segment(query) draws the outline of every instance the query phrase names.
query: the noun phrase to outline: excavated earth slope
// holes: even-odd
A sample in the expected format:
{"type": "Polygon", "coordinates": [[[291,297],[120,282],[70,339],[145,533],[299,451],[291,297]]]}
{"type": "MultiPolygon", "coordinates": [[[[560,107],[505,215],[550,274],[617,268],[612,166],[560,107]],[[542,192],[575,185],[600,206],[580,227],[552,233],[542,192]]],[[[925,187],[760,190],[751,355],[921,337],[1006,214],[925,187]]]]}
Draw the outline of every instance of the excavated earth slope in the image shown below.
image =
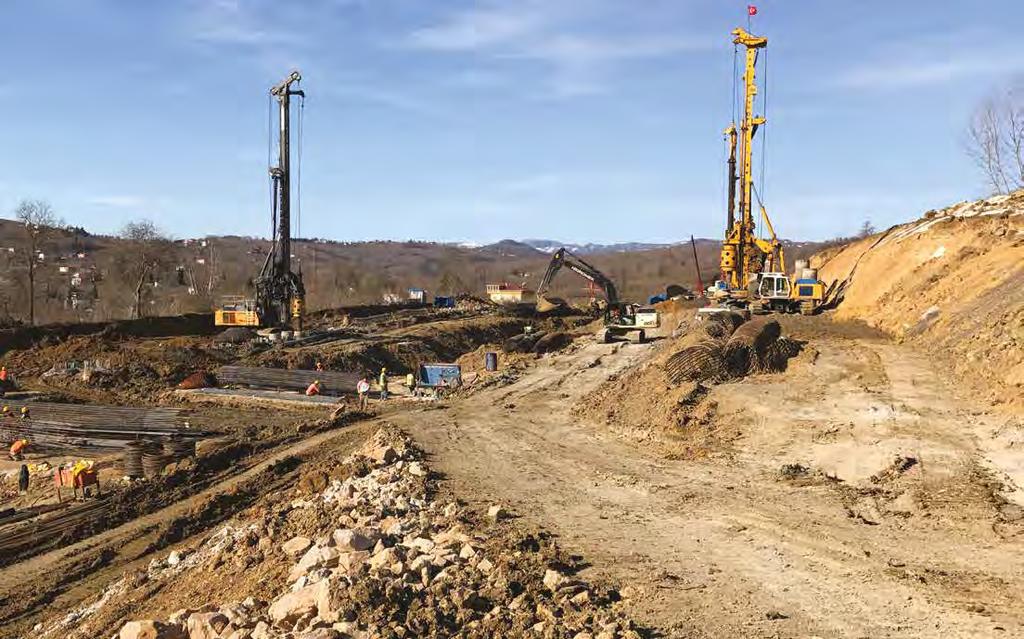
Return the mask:
{"type": "Polygon", "coordinates": [[[1024,386],[1024,191],[927,212],[922,218],[814,257],[826,285],[835,281],[843,293],[834,318],[861,320],[940,359],[958,381],[992,404],[1008,404],[1017,409],[1024,386]]]}

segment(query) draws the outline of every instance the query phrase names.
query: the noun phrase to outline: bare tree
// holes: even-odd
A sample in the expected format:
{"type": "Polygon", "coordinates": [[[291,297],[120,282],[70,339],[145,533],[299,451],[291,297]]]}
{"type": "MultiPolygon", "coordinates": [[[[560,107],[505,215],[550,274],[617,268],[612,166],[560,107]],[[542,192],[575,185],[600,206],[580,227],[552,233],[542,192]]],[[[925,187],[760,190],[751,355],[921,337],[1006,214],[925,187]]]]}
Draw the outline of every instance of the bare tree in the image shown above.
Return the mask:
{"type": "Polygon", "coordinates": [[[865,238],[875,234],[876,232],[876,228],[868,218],[862,224],[858,232],[858,237],[865,238]]]}
{"type": "Polygon", "coordinates": [[[1008,93],[1005,116],[1009,134],[1009,148],[1016,171],[1016,188],[1024,188],[1024,88],[1019,88],[1008,93]]]}
{"type": "Polygon", "coordinates": [[[975,110],[968,127],[966,145],[968,154],[983,172],[994,192],[1005,193],[1024,187],[1024,90],[1018,89],[1004,92],[988,98],[975,110]]]}
{"type": "Polygon", "coordinates": [[[29,317],[29,325],[35,325],[35,294],[37,270],[37,266],[40,260],[40,250],[51,237],[61,224],[49,203],[43,200],[22,200],[14,211],[17,220],[23,224],[26,234],[26,244],[23,253],[24,262],[27,269],[27,278],[29,317]]]}
{"type": "Polygon", "coordinates": [[[156,226],[152,221],[144,219],[127,223],[121,231],[120,237],[128,243],[121,255],[121,272],[124,279],[134,285],[134,298],[132,312],[133,320],[143,316],[143,303],[148,284],[155,283],[155,276],[168,254],[169,240],[156,226]]]}

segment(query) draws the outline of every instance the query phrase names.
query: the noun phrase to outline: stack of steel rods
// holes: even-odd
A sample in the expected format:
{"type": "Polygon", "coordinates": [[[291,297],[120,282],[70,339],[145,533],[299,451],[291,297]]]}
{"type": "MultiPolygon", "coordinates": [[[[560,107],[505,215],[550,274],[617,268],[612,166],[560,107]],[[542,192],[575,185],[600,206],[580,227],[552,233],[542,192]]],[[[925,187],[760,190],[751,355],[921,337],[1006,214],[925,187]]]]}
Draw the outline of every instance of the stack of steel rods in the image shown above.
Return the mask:
{"type": "MultiPolygon", "coordinates": [[[[108,504],[106,499],[72,504],[51,516],[45,516],[38,520],[13,525],[0,531],[0,558],[12,557],[17,553],[39,544],[41,540],[48,540],[98,518],[106,511],[108,504]]],[[[0,560],[0,566],[8,562],[0,560]]]]}
{"type": "Polygon", "coordinates": [[[410,318],[428,315],[435,311],[430,307],[422,307],[424,308],[402,309],[375,315],[350,318],[350,324],[368,324],[400,318],[410,318]]]}
{"type": "Polygon", "coordinates": [[[10,407],[12,413],[18,414],[23,406],[28,406],[32,418],[42,420],[72,424],[126,427],[136,429],[177,429],[180,422],[180,410],[173,408],[150,408],[72,404],[12,400],[1,402],[10,407]]]}
{"type": "Polygon", "coordinates": [[[33,418],[24,420],[12,419],[0,423],[0,438],[7,442],[24,437],[28,439],[34,444],[85,449],[122,448],[125,443],[138,440],[159,441],[168,436],[173,436],[193,440],[207,436],[207,432],[177,427],[149,428],[136,428],[114,424],[99,425],[83,424],[73,424],[33,418]]]}
{"type": "Polygon", "coordinates": [[[290,369],[259,368],[251,367],[225,366],[216,371],[216,377],[221,384],[246,386],[255,388],[293,390],[300,391],[304,390],[315,380],[320,380],[322,393],[335,395],[343,393],[354,393],[356,385],[361,376],[355,373],[290,369]]]}

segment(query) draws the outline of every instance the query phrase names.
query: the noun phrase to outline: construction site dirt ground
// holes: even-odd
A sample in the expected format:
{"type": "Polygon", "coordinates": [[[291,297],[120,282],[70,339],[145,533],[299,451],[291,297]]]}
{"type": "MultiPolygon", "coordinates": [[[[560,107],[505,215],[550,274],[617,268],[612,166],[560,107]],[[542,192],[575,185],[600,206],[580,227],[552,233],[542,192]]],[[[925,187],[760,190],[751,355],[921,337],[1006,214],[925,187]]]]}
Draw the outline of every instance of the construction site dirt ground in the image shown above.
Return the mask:
{"type": "MultiPolygon", "coordinates": [[[[180,500],[99,533],[0,568],[0,638],[31,636],[31,629],[95,599],[108,583],[212,532],[221,522],[259,510],[264,496],[298,489],[311,473],[355,448],[381,423],[393,423],[412,435],[440,480],[440,490],[478,510],[502,503],[523,529],[549,532],[564,552],[585,567],[581,577],[616,589],[628,614],[657,637],[1009,637],[1024,634],[1024,516],[1018,448],[1024,441],[1020,416],[973,402],[947,375],[944,363],[859,324],[836,323],[827,317],[783,318],[783,332],[804,346],[784,371],[710,386],[693,410],[702,416],[683,427],[628,422],[603,402],[611,384],[642,371],[673,345],[668,339],[648,344],[600,344],[584,335],[559,354],[514,357],[514,367],[481,377],[466,393],[435,403],[389,401],[387,409],[332,428],[303,430],[308,413],[255,408],[243,420],[231,408],[204,408],[203,427],[251,421],[263,425],[242,439],[273,442],[206,479],[180,500]]],[[[126,620],[169,611],[205,597],[271,596],[284,565],[251,566],[252,579],[169,585],[151,593],[144,603],[104,611],[94,623],[112,632],[126,620]]],[[[654,404],[670,390],[654,385],[637,389],[629,404],[654,404]]]]}
{"type": "MultiPolygon", "coordinates": [[[[714,402],[714,418],[700,427],[719,431],[718,445],[699,458],[675,459],[676,434],[640,438],[615,424],[580,417],[576,405],[587,402],[610,377],[627,373],[653,356],[660,345],[589,344],[538,362],[511,384],[489,388],[437,410],[413,411],[389,417],[415,437],[454,494],[481,504],[501,502],[527,522],[552,532],[563,548],[587,560],[586,577],[618,584],[633,617],[669,637],[964,637],[1019,636],[1024,632],[1024,533],[1019,462],[1010,449],[1024,437],[1019,418],[976,405],[943,376],[942,363],[881,338],[873,331],[816,317],[787,322],[787,333],[807,343],[785,373],[755,376],[713,387],[704,402],[714,402]]],[[[650,387],[640,403],[668,389],[650,387]]]]}
{"type": "MultiPolygon", "coordinates": [[[[30,636],[35,625],[55,618],[96,599],[105,587],[125,574],[144,569],[149,562],[179,541],[210,532],[221,522],[258,503],[262,496],[290,489],[301,482],[304,470],[346,454],[360,445],[372,430],[372,424],[364,422],[315,434],[249,459],[241,460],[231,469],[186,498],[95,535],[0,569],[0,637],[7,639],[30,636]]],[[[259,591],[260,576],[251,580],[219,585],[227,589],[259,591]]],[[[114,632],[122,622],[118,614],[134,618],[141,610],[122,610],[114,612],[114,632]]],[[[174,600],[172,595],[156,594],[148,604],[156,608],[165,600],[174,600]]],[[[215,580],[208,579],[205,585],[209,593],[215,588],[215,580]]]]}

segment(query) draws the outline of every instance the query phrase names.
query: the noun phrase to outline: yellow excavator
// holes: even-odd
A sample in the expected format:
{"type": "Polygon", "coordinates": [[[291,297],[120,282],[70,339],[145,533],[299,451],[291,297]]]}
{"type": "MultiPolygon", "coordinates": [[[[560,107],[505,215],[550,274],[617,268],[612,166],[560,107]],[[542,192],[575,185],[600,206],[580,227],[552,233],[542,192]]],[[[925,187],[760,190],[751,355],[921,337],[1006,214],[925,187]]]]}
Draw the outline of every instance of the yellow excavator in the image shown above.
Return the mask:
{"type": "Polygon", "coordinates": [[[813,313],[821,306],[825,289],[811,269],[805,268],[791,276],[786,275],[784,250],[754,184],[752,169],[753,143],[759,128],[766,123],[765,117],[755,115],[755,99],[758,92],[756,70],[759,52],[767,47],[767,38],[753,35],[742,28],[732,30],[734,46],[743,47],[743,115],[738,129],[734,121],[724,132],[729,143],[728,168],[727,228],[720,255],[721,278],[711,290],[711,297],[729,306],[747,307],[754,311],[767,311],[813,313]],[[753,209],[755,196],[764,233],[759,237],[753,209]]]}

